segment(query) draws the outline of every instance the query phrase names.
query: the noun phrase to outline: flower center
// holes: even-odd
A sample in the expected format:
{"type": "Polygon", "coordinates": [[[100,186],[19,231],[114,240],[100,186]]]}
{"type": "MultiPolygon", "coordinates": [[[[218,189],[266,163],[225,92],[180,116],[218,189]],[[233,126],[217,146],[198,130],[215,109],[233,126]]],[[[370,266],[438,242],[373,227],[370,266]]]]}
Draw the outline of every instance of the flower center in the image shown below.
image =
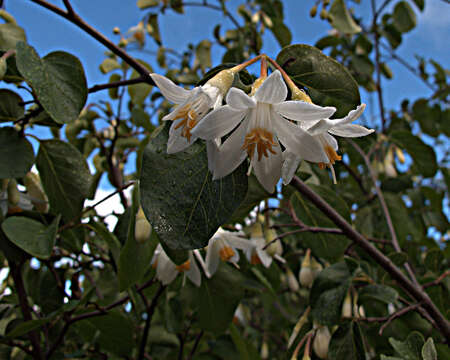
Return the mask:
{"type": "Polygon", "coordinates": [[[246,135],[242,149],[246,150],[249,158],[252,159],[256,148],[258,155],[258,161],[260,161],[263,155],[266,157],[270,156],[268,152],[275,154],[277,153],[272,149],[273,146],[277,146],[273,138],[273,134],[269,131],[265,129],[261,128],[254,128],[246,135]]]}
{"type": "Polygon", "coordinates": [[[190,268],[190,260],[187,260],[187,261],[180,265],[178,265],[177,264],[176,269],[180,272],[188,271],[190,268]]]}
{"type": "Polygon", "coordinates": [[[225,246],[220,249],[219,254],[222,261],[227,261],[235,255],[235,253],[233,249],[229,246],[225,246]]]}
{"type": "Polygon", "coordinates": [[[334,161],[339,161],[343,158],[342,157],[338,155],[334,149],[329,145],[325,145],[324,149],[327,156],[329,160],[329,163],[327,164],[323,163],[319,163],[319,165],[320,169],[324,169],[327,165],[332,165],[336,162],[334,161]]]}
{"type": "Polygon", "coordinates": [[[253,251],[251,256],[250,263],[253,265],[257,265],[262,263],[257,253],[255,252],[257,251],[253,251]]]}

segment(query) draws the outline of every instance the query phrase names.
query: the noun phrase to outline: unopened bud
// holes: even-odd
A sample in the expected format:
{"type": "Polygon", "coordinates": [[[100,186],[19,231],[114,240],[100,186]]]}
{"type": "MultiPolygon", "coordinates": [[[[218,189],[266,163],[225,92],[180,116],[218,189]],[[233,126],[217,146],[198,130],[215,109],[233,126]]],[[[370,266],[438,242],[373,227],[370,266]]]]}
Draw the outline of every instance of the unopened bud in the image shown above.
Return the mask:
{"type": "Polygon", "coordinates": [[[128,40],[123,38],[119,41],[118,46],[121,47],[126,47],[128,43],[128,40]]]}
{"type": "Polygon", "coordinates": [[[342,317],[347,318],[351,318],[352,316],[352,301],[350,291],[348,291],[343,303],[342,308],[342,317]]]}
{"type": "Polygon", "coordinates": [[[151,229],[151,225],[145,218],[143,219],[137,219],[135,225],[135,238],[138,243],[142,243],[146,242],[149,238],[151,234],[152,228],[151,229]]]}
{"type": "MultiPolygon", "coordinates": [[[[266,252],[272,257],[276,255],[281,256],[283,251],[282,245],[280,241],[278,240],[271,244],[266,248],[266,252]]],[[[268,244],[274,240],[277,236],[277,234],[275,230],[270,228],[264,231],[265,238],[266,244],[268,244]]]]}
{"type": "Polygon", "coordinates": [[[384,170],[386,175],[390,177],[396,177],[397,175],[397,173],[394,164],[394,159],[393,152],[392,148],[389,148],[389,149],[384,160],[384,170]]]}
{"type": "Polygon", "coordinates": [[[314,275],[313,270],[311,266],[311,254],[310,256],[311,251],[312,250],[308,249],[304,258],[301,264],[301,268],[299,274],[299,278],[300,284],[304,287],[310,288],[312,286],[314,279],[314,275]]]}
{"type": "Polygon", "coordinates": [[[7,188],[8,200],[9,205],[13,206],[17,206],[20,200],[20,193],[18,189],[17,188],[17,183],[15,179],[10,179],[9,183],[7,188]]]}
{"type": "Polygon", "coordinates": [[[401,148],[396,147],[395,150],[396,151],[396,155],[397,157],[400,162],[400,163],[404,164],[405,162],[405,157],[403,152],[401,148]]]}
{"type": "Polygon", "coordinates": [[[311,257],[311,268],[313,273],[314,279],[318,276],[323,269],[323,266],[317,261],[316,261],[314,257],[311,257]]]}
{"type": "Polygon", "coordinates": [[[322,20],[328,19],[328,13],[326,9],[324,8],[323,7],[320,13],[320,15],[319,15],[322,20]]]}
{"type": "Polygon", "coordinates": [[[316,355],[321,359],[327,359],[329,345],[331,337],[330,331],[329,330],[327,326],[320,326],[316,331],[313,343],[313,349],[316,355]]]}
{"type": "Polygon", "coordinates": [[[116,34],[120,34],[120,31],[121,33],[119,26],[118,28],[117,26],[113,28],[113,33],[116,34]]]}
{"type": "Polygon", "coordinates": [[[261,348],[260,355],[261,359],[263,359],[264,360],[269,358],[269,349],[268,345],[266,341],[263,341],[261,348]]]}
{"type": "Polygon", "coordinates": [[[38,211],[45,214],[48,210],[48,199],[42,188],[40,178],[38,174],[32,172],[28,172],[23,179],[24,184],[27,190],[27,192],[30,196],[30,200],[38,211]]]}
{"type": "Polygon", "coordinates": [[[226,96],[225,95],[231,87],[233,83],[235,74],[235,71],[231,69],[227,69],[223,70],[218,73],[205,84],[218,88],[222,96],[226,96]]]}
{"type": "Polygon", "coordinates": [[[314,17],[313,18],[316,16],[317,12],[317,5],[315,5],[311,8],[310,13],[310,17],[314,17]]]}
{"type": "Polygon", "coordinates": [[[297,280],[295,276],[292,271],[288,268],[287,268],[286,272],[287,280],[289,288],[292,292],[297,292],[299,289],[299,285],[297,280]]]}
{"type": "Polygon", "coordinates": [[[272,28],[273,26],[273,22],[269,16],[267,16],[263,11],[262,16],[263,22],[268,28],[272,28]]]}

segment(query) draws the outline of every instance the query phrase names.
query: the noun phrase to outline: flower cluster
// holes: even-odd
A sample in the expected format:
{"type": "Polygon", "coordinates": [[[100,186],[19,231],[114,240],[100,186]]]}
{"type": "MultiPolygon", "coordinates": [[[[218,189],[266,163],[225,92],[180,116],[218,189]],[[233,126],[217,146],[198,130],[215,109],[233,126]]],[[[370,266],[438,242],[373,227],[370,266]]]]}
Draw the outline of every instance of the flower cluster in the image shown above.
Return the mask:
{"type": "Polygon", "coordinates": [[[373,130],[351,123],[361,115],[365,107],[365,103],[359,106],[342,119],[329,119],[335,113],[336,108],[315,105],[292,81],[281,68],[267,76],[266,58],[261,56],[262,67],[261,76],[252,85],[250,95],[231,85],[236,73],[253,61],[222,71],[203,85],[187,90],[174,84],[171,80],[156,74],[150,75],[166,99],[178,105],[172,112],[165,116],[162,120],[172,120],[167,147],[168,154],[183,150],[200,138],[207,141],[208,163],[214,179],[219,179],[231,173],[247,158],[249,159],[249,174],[253,170],[260,183],[271,194],[282,176],[284,184],[290,183],[301,159],[316,163],[322,168],[329,167],[336,183],[333,166],[336,160],[341,160],[341,156],[337,155],[338,143],[332,135],[344,137],[357,137],[371,134],[373,130]],[[291,90],[291,100],[287,100],[288,90],[286,82],[291,90]],[[225,98],[227,104],[221,105],[225,98]],[[222,143],[224,136],[226,140],[222,143]]]}

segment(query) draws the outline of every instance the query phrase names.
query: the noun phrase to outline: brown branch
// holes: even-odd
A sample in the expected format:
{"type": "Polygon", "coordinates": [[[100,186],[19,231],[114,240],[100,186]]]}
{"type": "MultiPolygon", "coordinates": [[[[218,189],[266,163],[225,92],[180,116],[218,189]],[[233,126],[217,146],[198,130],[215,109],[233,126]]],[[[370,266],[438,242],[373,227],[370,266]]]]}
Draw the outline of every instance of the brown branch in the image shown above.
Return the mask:
{"type": "MultiPolygon", "coordinates": [[[[27,301],[27,295],[23,281],[22,274],[22,264],[17,264],[14,262],[10,262],[9,264],[12,276],[16,290],[19,302],[20,307],[23,317],[25,321],[31,321],[32,317],[29,305],[27,301]]],[[[39,333],[35,330],[29,332],[28,336],[32,345],[33,358],[38,360],[42,359],[42,354],[41,350],[39,333]]]]}
{"type": "Polygon", "coordinates": [[[123,80],[115,82],[113,82],[105,84],[95,85],[88,89],[88,93],[92,93],[107,89],[114,88],[136,84],[144,82],[146,82],[146,77],[141,76],[136,78],[127,80],[123,80]]]}
{"type": "Polygon", "coordinates": [[[450,276],[450,270],[447,270],[436,279],[436,280],[423,284],[423,288],[427,288],[433,286],[439,285],[445,278],[445,277],[450,276]]]}
{"type": "Polygon", "coordinates": [[[317,194],[313,191],[302,181],[295,175],[290,184],[306,198],[311,201],[314,205],[340,228],[347,237],[353,241],[359,246],[389,274],[416,302],[421,303],[423,307],[429,315],[435,322],[443,336],[450,342],[450,324],[431,300],[424,290],[409,280],[393,262],[359,233],[333,208],[317,194]]]}
{"type": "Polygon", "coordinates": [[[191,351],[189,355],[188,360],[192,360],[193,357],[198,347],[200,341],[204,333],[204,332],[202,329],[196,337],[195,342],[191,351]]]}
{"type": "MultiPolygon", "coordinates": [[[[146,82],[152,85],[156,85],[150,76],[150,71],[143,65],[137,61],[126,52],[112,42],[102,34],[96,30],[79,17],[74,11],[66,11],[44,0],[30,0],[33,2],[41,6],[66,19],[83,30],[110,50],[122,59],[140,74],[144,78],[146,82]]],[[[66,6],[70,2],[65,1],[66,6]]]]}

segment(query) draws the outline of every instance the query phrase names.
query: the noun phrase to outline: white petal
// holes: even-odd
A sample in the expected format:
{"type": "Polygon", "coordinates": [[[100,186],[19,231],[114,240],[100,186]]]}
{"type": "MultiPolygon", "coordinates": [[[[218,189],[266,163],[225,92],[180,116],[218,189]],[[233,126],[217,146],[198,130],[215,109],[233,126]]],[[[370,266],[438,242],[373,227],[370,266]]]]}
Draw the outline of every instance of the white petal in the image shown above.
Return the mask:
{"type": "Polygon", "coordinates": [[[272,104],[276,104],[280,103],[286,99],[287,93],[287,89],[280,72],[276,70],[269,76],[257,90],[254,97],[259,102],[272,104]]]}
{"type": "Polygon", "coordinates": [[[180,104],[186,100],[190,95],[190,91],[183,88],[175,84],[169,79],[165,77],[158,74],[152,73],[150,75],[154,81],[165,98],[171,102],[176,104],[180,104]]]}
{"type": "Polygon", "coordinates": [[[226,99],[227,104],[231,106],[234,109],[241,110],[245,110],[249,108],[253,108],[256,106],[256,102],[253,98],[249,97],[243,90],[232,87],[229,91],[227,96],[226,99]]]}
{"type": "Polygon", "coordinates": [[[366,105],[366,104],[362,103],[364,104],[359,105],[356,109],[349,112],[347,116],[342,119],[338,119],[334,120],[337,121],[337,124],[348,124],[354,121],[361,116],[361,115],[365,109],[366,105]]]}
{"type": "Polygon", "coordinates": [[[284,151],[283,153],[283,157],[282,174],[283,184],[286,185],[290,183],[292,179],[296,172],[301,160],[301,158],[293,153],[289,151],[284,151]]]}
{"type": "Polygon", "coordinates": [[[278,117],[274,122],[279,140],[286,147],[288,151],[292,152],[303,159],[314,162],[328,162],[328,159],[326,155],[323,151],[320,143],[305,131],[298,126],[276,115],[278,117]]]}
{"type": "Polygon", "coordinates": [[[262,265],[267,268],[270,267],[270,266],[272,262],[272,257],[267,254],[266,251],[262,250],[262,248],[258,247],[257,246],[256,251],[258,256],[261,261],[262,265]]]}
{"type": "Polygon", "coordinates": [[[175,279],[178,274],[175,264],[170,260],[164,251],[159,254],[157,261],[156,277],[164,284],[162,285],[167,285],[175,279]]]}
{"type": "Polygon", "coordinates": [[[330,133],[338,136],[345,137],[357,137],[366,136],[374,132],[374,130],[372,129],[368,129],[360,125],[354,124],[348,124],[346,125],[340,125],[333,128],[329,130],[330,133]]]}
{"type": "MultiPolygon", "coordinates": [[[[257,178],[260,183],[269,193],[273,193],[275,190],[275,186],[281,177],[282,157],[280,146],[279,144],[274,150],[277,152],[275,154],[269,153],[269,157],[262,156],[261,161],[256,158],[257,154],[253,155],[255,156],[252,160],[253,167],[257,178]]],[[[278,141],[275,136],[275,141],[278,141]]]]}
{"type": "Polygon", "coordinates": [[[190,267],[188,271],[186,271],[186,275],[198,288],[201,284],[201,274],[193,255],[191,251],[189,255],[190,267]]]}
{"type": "Polygon", "coordinates": [[[274,110],[283,116],[291,120],[300,121],[315,121],[330,117],[337,109],[333,107],[323,107],[313,104],[308,103],[303,101],[286,101],[281,103],[274,105],[274,110]]]}
{"type": "Polygon", "coordinates": [[[169,137],[167,145],[167,153],[170,154],[176,153],[185,149],[196,141],[197,137],[191,135],[191,140],[192,141],[188,142],[186,137],[181,136],[182,127],[175,129],[177,125],[182,119],[178,121],[174,121],[171,126],[169,132],[169,137]]]}
{"type": "Polygon", "coordinates": [[[206,141],[207,154],[208,162],[208,168],[211,173],[213,173],[214,165],[216,163],[217,159],[217,154],[219,150],[220,140],[218,139],[214,139],[216,140],[206,141]]]}
{"type": "Polygon", "coordinates": [[[220,138],[228,133],[236,127],[239,122],[243,119],[247,112],[246,110],[238,110],[232,109],[229,105],[225,105],[211,112],[207,115],[192,129],[191,133],[196,136],[206,140],[212,140],[216,138],[220,138]]]}
{"type": "Polygon", "coordinates": [[[218,241],[214,237],[212,238],[211,238],[207,249],[206,260],[207,277],[209,278],[217,271],[220,261],[220,254],[219,256],[220,248],[220,241],[218,241]]]}
{"type": "Polygon", "coordinates": [[[334,137],[327,133],[323,134],[321,136],[329,146],[331,146],[336,152],[338,149],[338,143],[336,139],[334,137]]]}
{"type": "Polygon", "coordinates": [[[231,135],[224,143],[219,149],[219,152],[217,153],[216,162],[214,166],[213,178],[214,180],[219,179],[229,174],[235,170],[242,162],[247,156],[246,151],[242,149],[242,148],[247,130],[247,126],[248,122],[244,120],[240,125],[231,135]]]}

